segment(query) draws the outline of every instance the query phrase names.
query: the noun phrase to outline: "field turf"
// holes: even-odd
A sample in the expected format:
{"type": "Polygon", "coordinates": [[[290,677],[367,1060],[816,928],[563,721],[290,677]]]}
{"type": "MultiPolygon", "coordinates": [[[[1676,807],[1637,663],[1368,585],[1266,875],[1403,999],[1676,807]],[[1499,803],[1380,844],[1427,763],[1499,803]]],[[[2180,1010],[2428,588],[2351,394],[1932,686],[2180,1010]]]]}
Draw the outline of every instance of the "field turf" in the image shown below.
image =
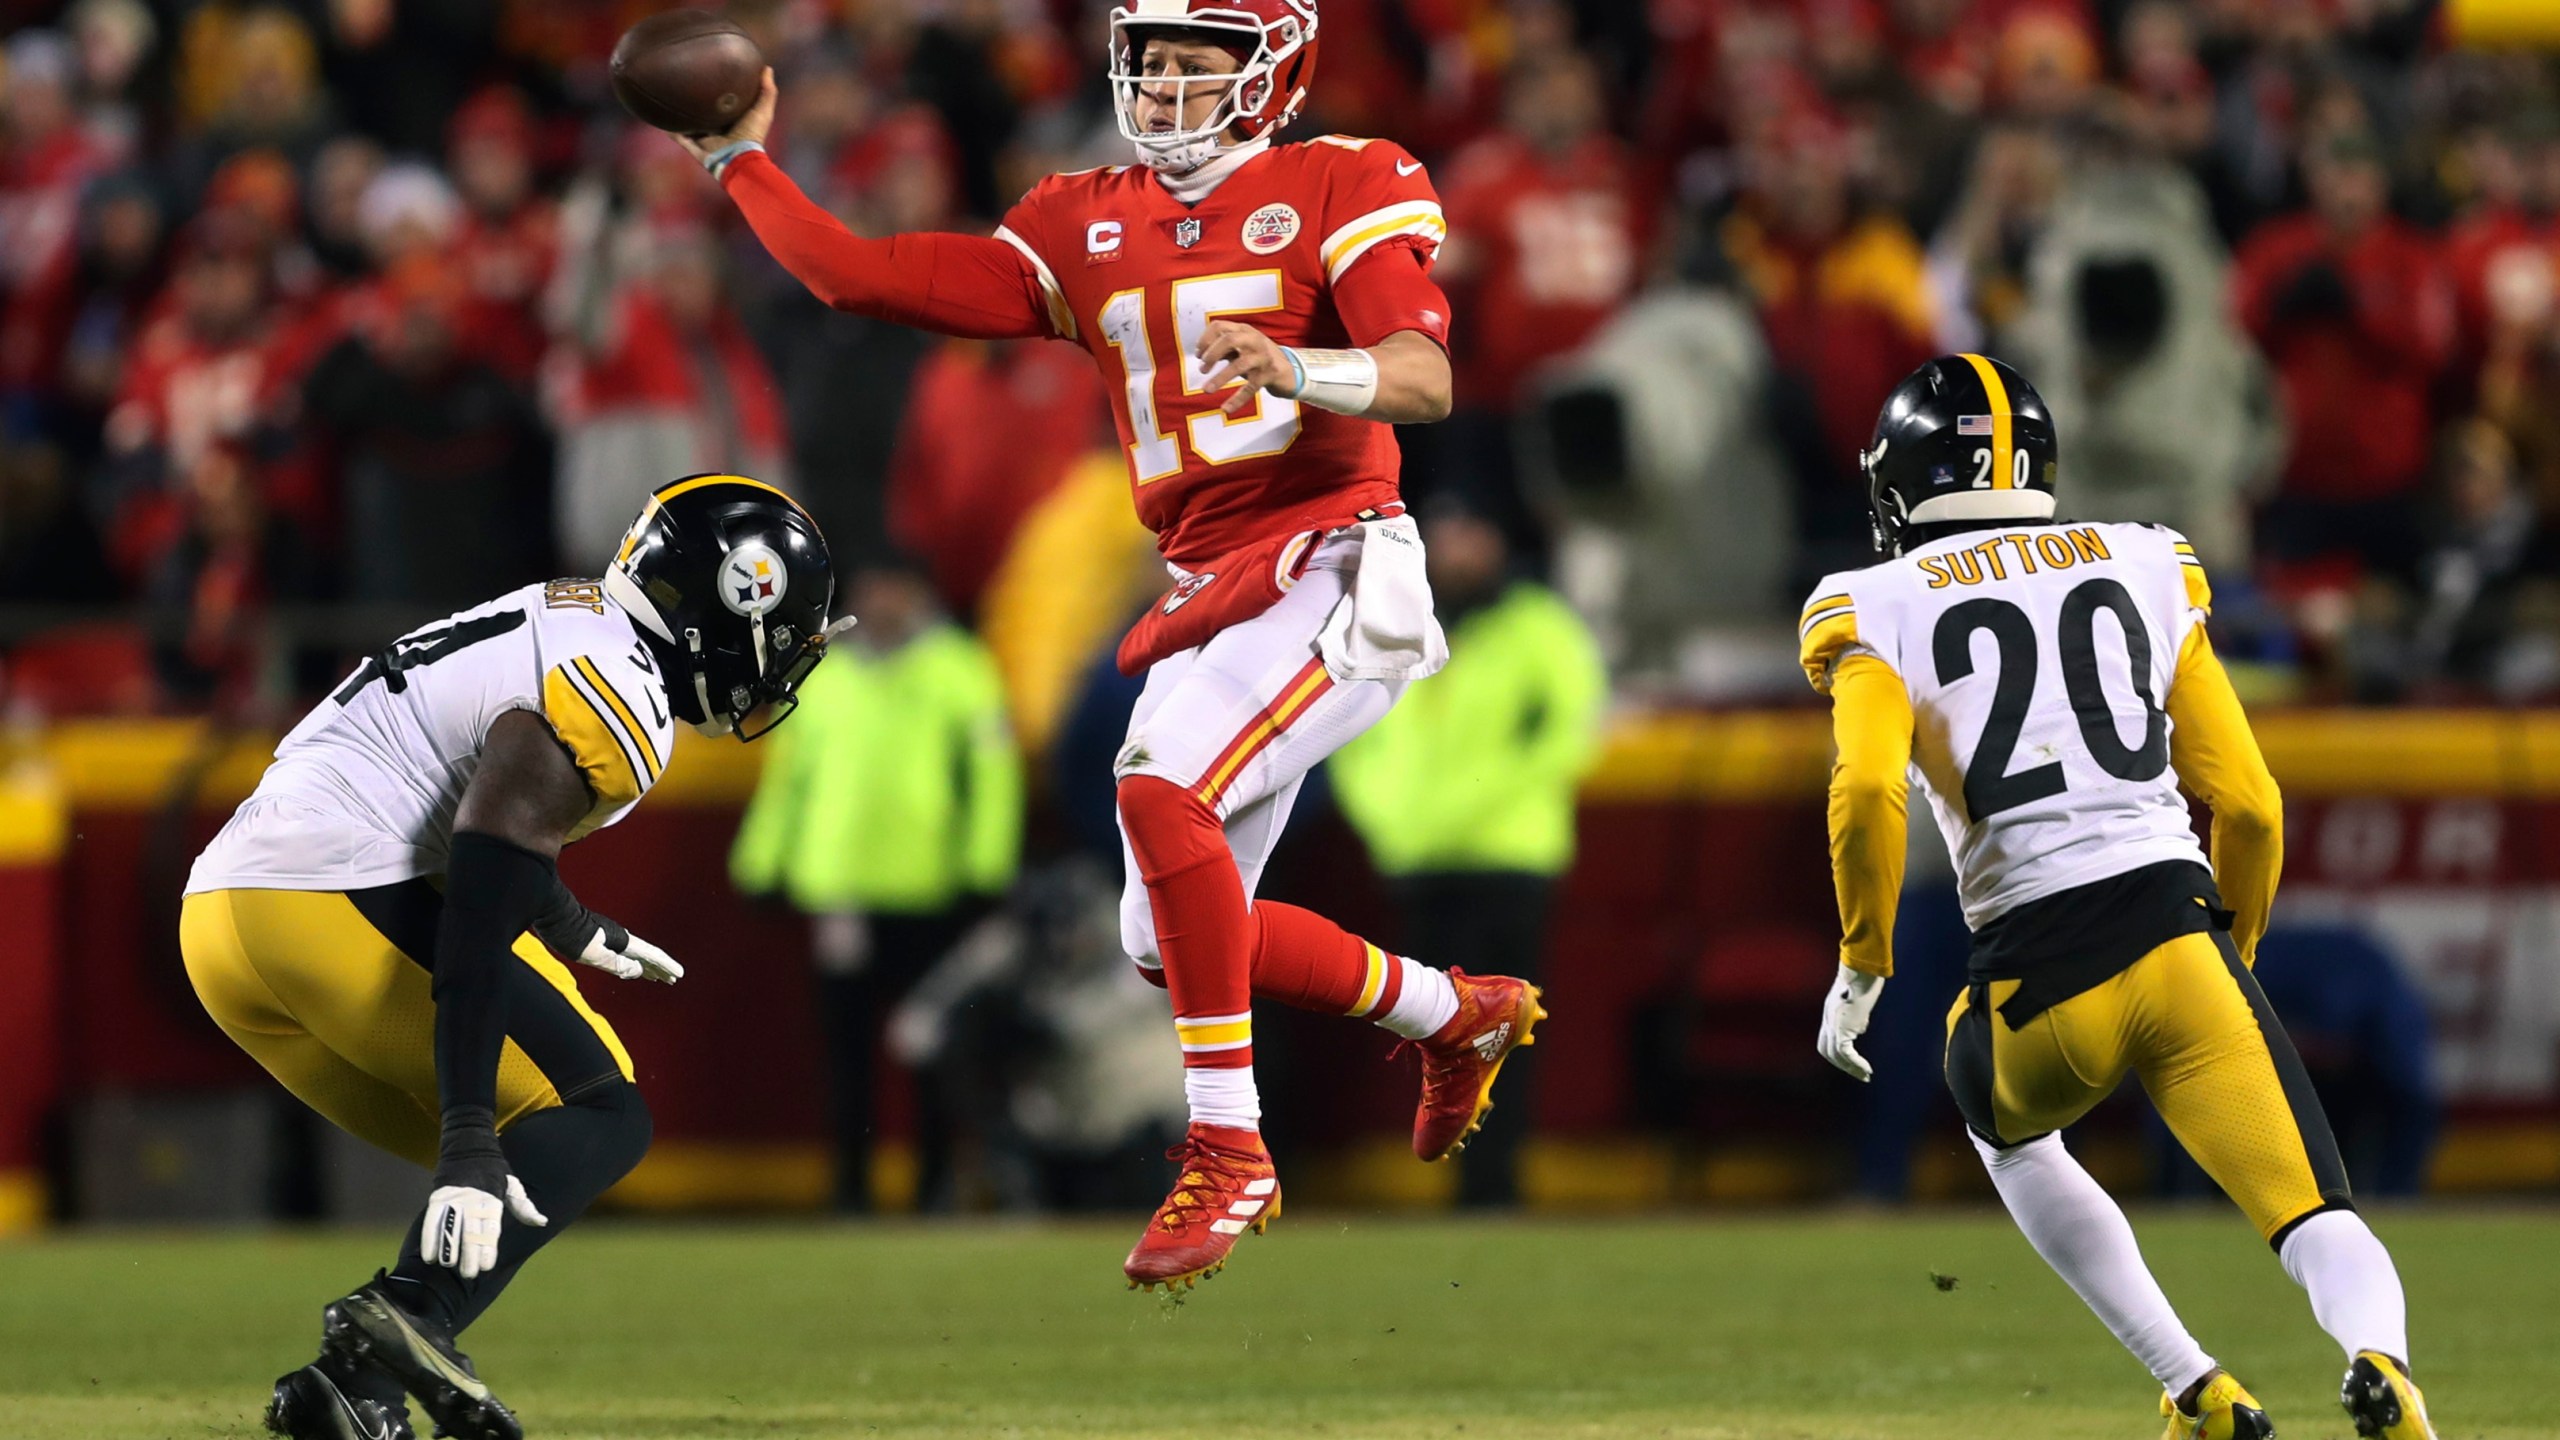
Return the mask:
{"type": "MultiPolygon", "coordinates": [[[[587,1226],[540,1259],[468,1343],[535,1438],[641,1440],[689,1437],[1049,1436],[1172,1437],[1802,1437],[1806,1440],[2155,1437],[2155,1390],[1999,1216],[1974,1213],[1515,1223],[1290,1214],[1183,1305],[1124,1292],[1116,1266],[1135,1225],[587,1226]]],[[[329,1232],[235,1236],[107,1235],[0,1244],[0,1437],[11,1440],[253,1436],[268,1379],[309,1353],[319,1304],[381,1263],[382,1237],[329,1232]]],[[[2378,1217],[2410,1288],[2418,1365],[2447,1440],[2560,1435],[2560,1212],[2435,1210],[2378,1217]]],[[[2271,1257],[2235,1214],[2218,1210],[2136,1214],[2149,1255],[2200,1338],[2254,1387],[2289,1440],[2352,1435],[2333,1401],[2339,1358],[2271,1257]]]]}

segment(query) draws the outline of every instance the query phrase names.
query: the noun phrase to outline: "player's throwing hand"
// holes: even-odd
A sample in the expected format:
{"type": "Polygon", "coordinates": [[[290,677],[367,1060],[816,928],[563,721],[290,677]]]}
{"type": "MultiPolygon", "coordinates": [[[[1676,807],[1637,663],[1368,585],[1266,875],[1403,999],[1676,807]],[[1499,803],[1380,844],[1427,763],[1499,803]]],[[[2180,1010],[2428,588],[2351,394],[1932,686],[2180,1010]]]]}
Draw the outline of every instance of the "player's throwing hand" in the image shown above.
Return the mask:
{"type": "Polygon", "coordinates": [[[673,139],[697,160],[708,166],[719,152],[748,144],[762,145],[771,130],[778,101],[778,88],[771,67],[766,67],[761,78],[761,92],[755,104],[725,133],[698,137],[670,132],[673,139]]]}
{"type": "Polygon", "coordinates": [[[1294,397],[1303,384],[1303,375],[1289,350],[1251,326],[1228,320],[1213,320],[1206,327],[1194,357],[1206,373],[1203,389],[1211,391],[1242,382],[1220,407],[1225,414],[1236,415],[1256,403],[1260,392],[1267,389],[1285,398],[1294,397]]]}

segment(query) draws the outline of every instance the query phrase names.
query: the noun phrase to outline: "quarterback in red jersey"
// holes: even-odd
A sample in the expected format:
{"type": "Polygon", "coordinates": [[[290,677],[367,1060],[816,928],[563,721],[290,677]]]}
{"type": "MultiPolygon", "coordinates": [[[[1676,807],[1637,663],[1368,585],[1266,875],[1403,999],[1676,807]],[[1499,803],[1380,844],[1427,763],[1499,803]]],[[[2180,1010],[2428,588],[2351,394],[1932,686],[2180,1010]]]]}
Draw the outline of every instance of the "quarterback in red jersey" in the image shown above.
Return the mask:
{"type": "Polygon", "coordinates": [[[1119,121],[1139,163],[1052,177],[1033,187],[992,237],[915,233],[865,241],[808,201],[761,149],[778,98],[769,74],[761,101],[729,134],[682,140],[714,172],[774,257],[833,307],[965,337],[1057,337],[1089,351],[1111,389],[1139,516],[1153,529],[1178,584],[1121,645],[1122,667],[1148,677],[1114,770],[1130,880],[1121,906],[1124,949],[1171,996],[1192,1110],[1176,1184],[1124,1264],[1131,1285],[1187,1285],[1222,1266],[1237,1237],[1278,1215],[1282,1192],[1259,1133],[1250,1013],[1253,996],[1367,1019],[1417,1044],[1424,1065],[1413,1147],[1427,1161],[1451,1154],[1481,1121],[1496,1074],[1544,1012],[1524,981],[1440,971],[1384,951],[1305,909],[1251,898],[1306,774],[1446,660],[1412,522],[1403,515],[1392,424],[1437,421],[1451,408],[1447,302],[1429,272],[1446,224],[1421,164],[1392,142],[1327,136],[1281,146],[1273,138],[1304,104],[1320,29],[1314,0],[1140,0],[1111,12],[1110,74],[1119,121]]]}

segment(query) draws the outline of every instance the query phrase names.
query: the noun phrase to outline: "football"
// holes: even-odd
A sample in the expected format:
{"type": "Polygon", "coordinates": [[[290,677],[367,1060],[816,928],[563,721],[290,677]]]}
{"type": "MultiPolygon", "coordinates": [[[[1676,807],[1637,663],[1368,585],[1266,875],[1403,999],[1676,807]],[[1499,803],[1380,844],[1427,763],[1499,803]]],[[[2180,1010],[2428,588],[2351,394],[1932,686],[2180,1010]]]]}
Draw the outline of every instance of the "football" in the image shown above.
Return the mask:
{"type": "Polygon", "coordinates": [[[645,18],[623,33],[610,58],[610,82],[616,98],[636,119],[661,130],[696,136],[721,133],[729,129],[758,99],[766,59],[751,37],[728,18],[698,9],[677,9],[645,18]]]}

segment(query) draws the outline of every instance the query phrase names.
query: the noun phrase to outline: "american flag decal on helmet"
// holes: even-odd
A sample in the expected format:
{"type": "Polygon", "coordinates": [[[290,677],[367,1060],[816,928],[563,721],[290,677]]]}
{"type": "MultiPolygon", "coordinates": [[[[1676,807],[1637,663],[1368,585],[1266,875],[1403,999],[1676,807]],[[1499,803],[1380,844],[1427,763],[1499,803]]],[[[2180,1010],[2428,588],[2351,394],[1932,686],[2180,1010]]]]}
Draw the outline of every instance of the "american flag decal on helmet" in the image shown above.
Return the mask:
{"type": "Polygon", "coordinates": [[[1968,436],[1987,436],[1992,434],[1994,429],[1993,418],[1987,415],[1967,415],[1958,417],[1957,434],[1968,436]]]}

